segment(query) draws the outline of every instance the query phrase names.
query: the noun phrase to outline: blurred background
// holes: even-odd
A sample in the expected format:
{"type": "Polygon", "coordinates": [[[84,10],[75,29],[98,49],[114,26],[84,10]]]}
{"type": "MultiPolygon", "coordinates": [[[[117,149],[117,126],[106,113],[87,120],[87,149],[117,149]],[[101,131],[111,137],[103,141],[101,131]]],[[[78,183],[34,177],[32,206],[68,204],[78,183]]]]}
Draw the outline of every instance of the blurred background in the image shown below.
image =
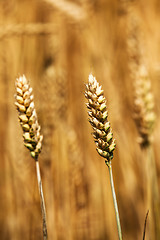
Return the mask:
{"type": "Polygon", "coordinates": [[[48,229],[48,239],[57,240],[112,240],[118,239],[116,223],[108,171],[103,159],[96,153],[96,147],[91,134],[92,130],[88,119],[84,93],[89,73],[92,72],[103,87],[109,112],[109,118],[117,145],[113,160],[113,173],[124,239],[142,239],[146,213],[148,209],[146,202],[145,161],[142,151],[137,141],[138,133],[133,117],[133,100],[134,92],[133,83],[129,75],[127,48],[126,42],[127,38],[126,30],[127,28],[128,8],[131,4],[136,14],[140,17],[145,53],[145,58],[150,76],[155,100],[155,110],[157,119],[153,136],[153,145],[156,162],[158,178],[160,185],[160,158],[159,154],[160,134],[160,91],[160,2],[156,0],[122,1],[112,0],[0,0],[0,240],[31,240],[42,239],[42,226],[40,205],[36,174],[35,163],[29,152],[23,145],[22,131],[18,122],[18,115],[14,105],[15,83],[16,77],[25,74],[33,88],[34,98],[42,134],[44,138],[42,151],[39,158],[46,204],[48,229]]]}

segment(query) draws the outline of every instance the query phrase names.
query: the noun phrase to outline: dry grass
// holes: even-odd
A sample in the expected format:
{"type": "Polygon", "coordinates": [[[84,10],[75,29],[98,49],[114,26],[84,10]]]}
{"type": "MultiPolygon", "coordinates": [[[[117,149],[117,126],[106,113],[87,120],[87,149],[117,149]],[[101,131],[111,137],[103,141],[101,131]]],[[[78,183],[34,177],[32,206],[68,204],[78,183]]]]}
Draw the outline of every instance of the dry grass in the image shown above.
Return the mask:
{"type": "MultiPolygon", "coordinates": [[[[0,2],[0,19],[1,27],[13,26],[12,33],[17,24],[48,24],[54,25],[53,34],[41,34],[41,30],[31,35],[18,35],[7,38],[1,38],[0,43],[0,137],[0,151],[1,155],[0,166],[0,196],[0,220],[1,224],[0,231],[1,239],[24,239],[28,240],[41,239],[41,221],[38,191],[36,185],[35,169],[29,160],[29,153],[22,143],[21,130],[17,125],[17,116],[14,106],[14,82],[17,74],[24,74],[30,77],[36,101],[37,112],[44,137],[43,148],[40,156],[43,185],[46,198],[48,233],[48,239],[77,239],[90,240],[117,239],[116,225],[110,185],[104,164],[96,152],[92,137],[90,137],[90,127],[87,118],[84,95],[84,85],[91,71],[101,80],[110,112],[110,119],[117,146],[114,154],[113,171],[121,219],[122,231],[126,239],[142,239],[144,221],[147,210],[146,184],[144,172],[146,161],[137,141],[138,133],[133,117],[134,89],[130,74],[126,41],[127,37],[127,13],[124,6],[120,6],[119,1],[90,0],[78,1],[69,0],[64,2],[73,4],[87,14],[85,19],[76,21],[70,17],[70,12],[61,11],[56,7],[43,1],[33,1],[8,0],[0,2]],[[75,152],[74,144],[78,145],[80,154],[75,152]]],[[[159,13],[160,5],[158,0],[142,1],[134,1],[134,8],[140,19],[143,32],[143,39],[145,50],[145,57],[151,82],[155,103],[156,122],[153,133],[153,148],[158,179],[158,189],[160,182],[160,161],[159,157],[160,127],[159,121],[160,117],[159,97],[160,81],[159,83],[160,49],[159,45],[160,37],[159,26],[160,20],[159,13]]],[[[149,235],[146,231],[146,240],[148,240],[149,235]]],[[[148,218],[148,224],[150,220],[150,212],[148,218]]]]}

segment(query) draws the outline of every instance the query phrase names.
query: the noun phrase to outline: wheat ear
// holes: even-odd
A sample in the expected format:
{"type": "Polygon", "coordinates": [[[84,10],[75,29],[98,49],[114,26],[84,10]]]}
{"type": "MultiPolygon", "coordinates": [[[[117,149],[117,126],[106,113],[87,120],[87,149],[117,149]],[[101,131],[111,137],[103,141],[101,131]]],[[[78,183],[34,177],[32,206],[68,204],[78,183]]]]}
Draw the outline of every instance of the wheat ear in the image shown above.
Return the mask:
{"type": "Polygon", "coordinates": [[[88,84],[87,83],[86,86],[85,97],[86,97],[88,101],[87,105],[89,118],[89,122],[91,123],[93,130],[93,137],[94,137],[97,148],[96,148],[99,155],[105,158],[105,162],[108,167],[109,171],[111,186],[112,192],[115,211],[117,224],[119,240],[122,240],[122,235],[120,221],[117,202],[116,197],[114,186],[112,171],[112,167],[111,163],[113,156],[113,152],[116,146],[112,131],[110,127],[110,123],[108,120],[108,114],[105,97],[104,97],[102,88],[97,81],[95,77],[94,78],[92,74],[89,75],[88,84]]]}
{"type": "Polygon", "coordinates": [[[154,126],[155,122],[154,103],[154,99],[153,95],[151,91],[151,83],[147,69],[145,65],[141,65],[138,70],[137,77],[135,80],[135,102],[134,100],[135,119],[139,133],[140,137],[139,141],[142,147],[149,145],[151,140],[151,136],[154,126]]]}
{"type": "Polygon", "coordinates": [[[32,157],[35,159],[36,164],[37,178],[39,190],[41,204],[41,208],[43,224],[43,240],[47,240],[47,231],[46,216],[45,203],[43,194],[42,183],[40,172],[38,157],[40,152],[41,152],[42,142],[43,137],[40,133],[40,126],[38,122],[37,114],[35,108],[33,100],[32,88],[30,87],[29,82],[24,75],[21,77],[17,78],[15,83],[16,89],[16,97],[15,95],[16,100],[15,104],[17,108],[19,116],[18,116],[20,124],[23,130],[24,146],[28,148],[32,157]]]}

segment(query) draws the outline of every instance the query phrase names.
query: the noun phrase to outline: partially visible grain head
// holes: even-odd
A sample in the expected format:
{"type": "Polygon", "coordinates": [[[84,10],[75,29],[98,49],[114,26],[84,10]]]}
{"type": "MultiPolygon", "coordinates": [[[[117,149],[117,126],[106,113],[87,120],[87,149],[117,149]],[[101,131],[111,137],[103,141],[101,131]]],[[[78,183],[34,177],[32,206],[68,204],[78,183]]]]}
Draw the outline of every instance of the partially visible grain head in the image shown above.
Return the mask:
{"type": "Polygon", "coordinates": [[[148,72],[145,65],[141,65],[138,72],[136,81],[135,82],[135,99],[134,103],[135,109],[135,119],[140,136],[140,145],[145,146],[149,144],[151,140],[151,136],[154,126],[155,121],[154,102],[154,98],[151,89],[151,83],[148,72]]]}
{"type": "Polygon", "coordinates": [[[32,88],[30,86],[29,82],[24,75],[18,78],[17,78],[15,83],[16,89],[16,93],[15,98],[16,100],[15,104],[17,108],[19,114],[18,118],[23,131],[24,145],[26,147],[30,150],[31,156],[35,159],[37,159],[42,147],[42,141],[43,137],[40,133],[40,126],[38,122],[37,114],[35,108],[33,100],[32,88]]]}
{"type": "Polygon", "coordinates": [[[128,56],[128,65],[130,72],[131,77],[133,80],[136,76],[139,66],[142,63],[144,56],[143,57],[144,52],[144,47],[142,43],[142,37],[141,24],[140,20],[135,12],[134,12],[132,8],[131,10],[128,14],[127,19],[127,37],[126,41],[128,56]]]}
{"type": "Polygon", "coordinates": [[[134,101],[134,116],[138,131],[140,136],[139,141],[142,147],[148,146],[149,143],[150,145],[152,131],[153,131],[155,120],[154,106],[154,102],[153,95],[151,89],[151,81],[149,77],[148,70],[146,66],[145,48],[145,44],[143,38],[143,33],[140,19],[137,14],[133,9],[128,13],[127,26],[127,45],[128,55],[129,59],[128,64],[130,72],[130,77],[134,85],[135,100],[134,101]]]}
{"type": "Polygon", "coordinates": [[[108,113],[106,104],[106,100],[104,96],[102,88],[97,81],[95,77],[94,78],[92,74],[89,75],[88,84],[87,83],[86,86],[85,97],[86,97],[88,101],[87,105],[89,118],[89,122],[91,123],[93,130],[93,137],[94,137],[97,148],[97,152],[109,162],[112,160],[113,156],[113,149],[114,151],[116,145],[114,140],[112,131],[110,127],[110,123],[108,120],[108,113]]]}

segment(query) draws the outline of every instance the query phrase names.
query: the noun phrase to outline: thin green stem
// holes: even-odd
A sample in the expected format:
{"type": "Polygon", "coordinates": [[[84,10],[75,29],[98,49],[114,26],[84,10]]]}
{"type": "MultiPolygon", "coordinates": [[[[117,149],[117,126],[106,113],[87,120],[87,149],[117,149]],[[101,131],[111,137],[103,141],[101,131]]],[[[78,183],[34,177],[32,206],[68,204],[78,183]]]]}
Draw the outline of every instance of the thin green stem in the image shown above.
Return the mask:
{"type": "Polygon", "coordinates": [[[111,162],[105,161],[106,165],[108,166],[110,178],[111,187],[113,199],[115,212],[116,216],[117,225],[119,240],[122,240],[122,234],[120,221],[118,207],[117,203],[115,190],[114,185],[113,178],[112,169],[111,162]]]}
{"type": "Polygon", "coordinates": [[[37,158],[36,161],[36,165],[37,175],[38,185],[40,197],[41,207],[42,216],[43,224],[43,239],[46,240],[48,239],[47,229],[46,216],[45,203],[43,193],[42,182],[40,172],[39,162],[37,158]]]}

